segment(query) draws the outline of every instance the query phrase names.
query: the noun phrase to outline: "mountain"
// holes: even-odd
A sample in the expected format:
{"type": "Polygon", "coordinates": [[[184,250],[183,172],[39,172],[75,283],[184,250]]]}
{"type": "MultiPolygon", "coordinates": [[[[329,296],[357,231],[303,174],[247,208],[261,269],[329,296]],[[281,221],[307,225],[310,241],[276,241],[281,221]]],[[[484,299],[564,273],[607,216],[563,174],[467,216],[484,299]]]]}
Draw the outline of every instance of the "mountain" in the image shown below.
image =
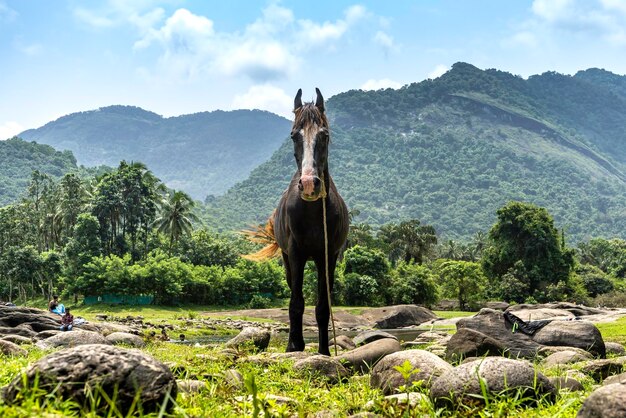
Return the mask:
{"type": "MultiPolygon", "coordinates": [[[[357,220],[376,225],[412,218],[431,224],[445,238],[466,239],[478,231],[487,231],[494,222],[496,210],[510,200],[530,202],[548,208],[557,223],[573,241],[598,236],[626,236],[626,77],[597,69],[582,71],[573,76],[549,72],[524,79],[498,70],[481,70],[469,64],[457,63],[442,77],[408,85],[398,90],[351,91],[331,97],[326,104],[332,135],[329,162],[331,174],[351,209],[359,209],[357,220]]],[[[204,214],[206,221],[219,229],[230,229],[265,221],[275,206],[295,169],[291,141],[287,139],[268,161],[253,170],[250,176],[223,195],[208,202],[204,214]]]]}
{"type": "Polygon", "coordinates": [[[25,141],[19,138],[15,137],[4,141],[0,141],[0,207],[16,201],[25,191],[29,183],[33,169],[58,178],[70,171],[77,169],[76,160],[70,151],[59,152],[50,146],[25,141]]]}
{"type": "Polygon", "coordinates": [[[197,199],[203,199],[208,195],[221,194],[237,182],[246,178],[252,169],[268,159],[289,133],[290,125],[286,119],[268,112],[243,110],[206,112],[167,118],[137,107],[127,106],[109,106],[97,110],[75,113],[62,117],[39,128],[28,130],[19,135],[25,139],[51,145],[57,149],[72,151],[80,164],[88,166],[106,165],[117,166],[120,160],[144,162],[169,187],[185,191],[197,199]]]}

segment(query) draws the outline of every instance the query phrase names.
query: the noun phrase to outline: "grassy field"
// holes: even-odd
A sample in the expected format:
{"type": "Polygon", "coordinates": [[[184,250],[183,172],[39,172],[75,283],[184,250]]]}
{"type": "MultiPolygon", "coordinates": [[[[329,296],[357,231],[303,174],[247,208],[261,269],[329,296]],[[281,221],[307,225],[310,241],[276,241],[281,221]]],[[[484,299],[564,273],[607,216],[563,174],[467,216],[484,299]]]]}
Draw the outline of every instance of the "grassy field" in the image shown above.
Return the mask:
{"type": "MultiPolygon", "coordinates": [[[[487,407],[463,406],[455,410],[435,410],[430,402],[423,402],[415,407],[407,409],[385,401],[381,391],[370,387],[368,376],[355,376],[342,383],[330,385],[322,379],[296,373],[288,361],[267,365],[248,362],[235,361],[220,352],[220,348],[198,347],[161,342],[156,342],[148,345],[144,350],[157,359],[181,366],[180,379],[199,379],[205,382],[205,387],[196,393],[178,395],[173,416],[186,417],[241,417],[254,416],[253,400],[244,400],[246,396],[256,393],[257,405],[265,417],[336,417],[341,417],[360,412],[369,401],[372,405],[371,410],[384,416],[395,417],[517,417],[574,418],[584,399],[595,387],[591,378],[583,378],[584,392],[563,392],[554,404],[543,400],[534,406],[528,406],[524,399],[509,395],[490,397],[487,407]],[[224,371],[235,368],[245,377],[246,384],[238,388],[232,388],[224,384],[221,375],[224,371]],[[271,396],[282,396],[290,399],[285,403],[277,402],[271,396]],[[328,415],[314,415],[324,410],[328,415]]],[[[62,401],[52,396],[40,399],[28,398],[19,406],[8,406],[0,402],[0,417],[22,417],[101,416],[92,410],[82,410],[71,401],[62,401]]],[[[101,306],[77,309],[77,314],[90,318],[102,312],[117,316],[140,315],[146,320],[156,322],[161,320],[174,321],[181,317],[210,315],[211,309],[207,307],[162,308],[158,307],[128,308],[113,307],[106,310],[101,306]]],[[[27,358],[15,358],[0,356],[0,387],[8,384],[21,370],[47,353],[32,347],[27,358]]],[[[599,328],[607,341],[626,342],[626,317],[614,323],[599,324],[599,328]]],[[[284,352],[283,342],[275,341],[270,346],[269,351],[284,352]]],[[[467,316],[472,313],[436,312],[441,317],[467,316]]],[[[118,417],[125,416],[111,409],[102,416],[118,417]]],[[[560,375],[564,370],[543,370],[548,375],[560,375]]],[[[158,413],[149,416],[163,416],[158,413]]]]}

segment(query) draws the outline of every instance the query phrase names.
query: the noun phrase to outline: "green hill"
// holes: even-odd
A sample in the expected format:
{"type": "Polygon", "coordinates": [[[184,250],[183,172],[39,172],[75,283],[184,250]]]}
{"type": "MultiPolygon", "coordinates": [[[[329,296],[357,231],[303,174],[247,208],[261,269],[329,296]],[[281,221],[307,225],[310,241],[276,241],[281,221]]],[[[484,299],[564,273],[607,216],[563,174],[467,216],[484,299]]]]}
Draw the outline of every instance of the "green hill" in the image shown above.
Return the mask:
{"type": "Polygon", "coordinates": [[[77,169],[76,160],[70,151],[59,152],[50,146],[25,141],[19,138],[15,137],[4,141],[0,141],[0,207],[15,201],[24,193],[29,182],[34,169],[57,178],[70,171],[77,169]]]}
{"type": "MultiPolygon", "coordinates": [[[[330,156],[331,173],[350,207],[361,211],[357,220],[376,225],[413,217],[435,226],[439,233],[449,238],[466,238],[478,231],[485,231],[495,222],[495,210],[510,200],[531,202],[547,208],[570,237],[579,240],[595,236],[626,236],[626,77],[595,69],[580,72],[574,76],[546,73],[525,79],[497,70],[481,70],[469,64],[458,63],[441,78],[408,85],[398,90],[387,89],[373,92],[351,91],[334,96],[327,101],[332,133],[330,156]]],[[[253,170],[249,178],[229,190],[225,195],[207,202],[205,217],[209,223],[220,229],[238,228],[267,219],[295,169],[291,141],[287,140],[267,162],[253,170]]]]}
{"type": "Polygon", "coordinates": [[[204,199],[207,195],[224,193],[229,187],[246,178],[252,169],[268,159],[288,134],[289,122],[283,118],[268,112],[246,110],[205,112],[169,118],[135,107],[127,106],[111,106],[96,110],[76,113],[62,117],[39,128],[26,131],[19,135],[23,138],[51,145],[57,149],[72,151],[81,165],[92,166],[104,165],[117,166],[120,160],[140,161],[148,165],[155,174],[171,188],[184,190],[197,199],[204,199]]]}

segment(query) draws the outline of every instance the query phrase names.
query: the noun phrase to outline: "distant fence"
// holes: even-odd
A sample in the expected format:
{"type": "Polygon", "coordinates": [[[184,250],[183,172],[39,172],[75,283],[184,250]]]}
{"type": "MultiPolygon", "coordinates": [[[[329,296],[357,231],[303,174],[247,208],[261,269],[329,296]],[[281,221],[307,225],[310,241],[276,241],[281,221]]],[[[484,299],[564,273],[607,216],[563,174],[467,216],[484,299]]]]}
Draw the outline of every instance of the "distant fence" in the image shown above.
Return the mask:
{"type": "Polygon", "coordinates": [[[154,299],[154,296],[142,295],[102,295],[100,296],[88,296],[84,298],[84,304],[88,305],[100,303],[111,304],[141,305],[148,305],[152,303],[154,299]]]}

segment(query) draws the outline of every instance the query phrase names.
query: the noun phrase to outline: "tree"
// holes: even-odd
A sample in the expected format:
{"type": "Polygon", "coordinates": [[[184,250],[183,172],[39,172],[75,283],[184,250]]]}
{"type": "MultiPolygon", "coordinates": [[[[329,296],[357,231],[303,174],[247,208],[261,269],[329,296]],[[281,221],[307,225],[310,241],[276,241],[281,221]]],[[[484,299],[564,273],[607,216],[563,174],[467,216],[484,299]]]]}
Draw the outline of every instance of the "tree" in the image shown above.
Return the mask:
{"type": "Polygon", "coordinates": [[[416,304],[430,306],[436,302],[438,298],[437,286],[432,273],[427,267],[418,264],[401,262],[398,266],[392,273],[392,295],[394,304],[416,304]]]}
{"type": "Polygon", "coordinates": [[[343,267],[344,276],[354,273],[360,277],[366,276],[374,280],[377,284],[377,292],[381,300],[385,302],[390,301],[390,287],[391,283],[389,275],[389,263],[382,251],[375,249],[371,249],[357,245],[347,250],[344,254],[343,267]]]}
{"type": "Polygon", "coordinates": [[[484,272],[494,285],[505,275],[515,268],[522,271],[527,280],[529,296],[533,296],[538,302],[546,299],[545,290],[549,284],[555,285],[560,281],[567,283],[573,264],[573,252],[565,248],[552,219],[547,210],[528,203],[511,202],[497,211],[497,221],[491,229],[489,235],[490,246],[486,249],[482,259],[482,264],[484,272]],[[521,263],[515,267],[517,262],[521,263]]]}
{"type": "Polygon", "coordinates": [[[440,287],[444,296],[457,299],[461,310],[467,309],[468,307],[475,308],[478,302],[484,300],[485,296],[484,292],[487,281],[479,264],[474,262],[446,260],[436,263],[435,271],[439,278],[440,287]]]}
{"type": "Polygon", "coordinates": [[[437,243],[436,233],[434,227],[427,225],[421,225],[420,220],[412,219],[414,220],[404,221],[399,224],[387,224],[382,226],[379,232],[378,237],[386,244],[390,261],[395,262],[399,260],[403,260],[408,263],[412,261],[422,264],[425,258],[429,256],[437,243]]]}
{"type": "Polygon", "coordinates": [[[191,198],[185,193],[181,191],[176,191],[169,200],[164,201],[161,207],[161,213],[154,223],[157,227],[159,232],[166,234],[169,238],[169,247],[170,253],[173,246],[183,234],[189,235],[193,228],[192,221],[198,221],[197,216],[191,212],[195,204],[191,198]]]}

